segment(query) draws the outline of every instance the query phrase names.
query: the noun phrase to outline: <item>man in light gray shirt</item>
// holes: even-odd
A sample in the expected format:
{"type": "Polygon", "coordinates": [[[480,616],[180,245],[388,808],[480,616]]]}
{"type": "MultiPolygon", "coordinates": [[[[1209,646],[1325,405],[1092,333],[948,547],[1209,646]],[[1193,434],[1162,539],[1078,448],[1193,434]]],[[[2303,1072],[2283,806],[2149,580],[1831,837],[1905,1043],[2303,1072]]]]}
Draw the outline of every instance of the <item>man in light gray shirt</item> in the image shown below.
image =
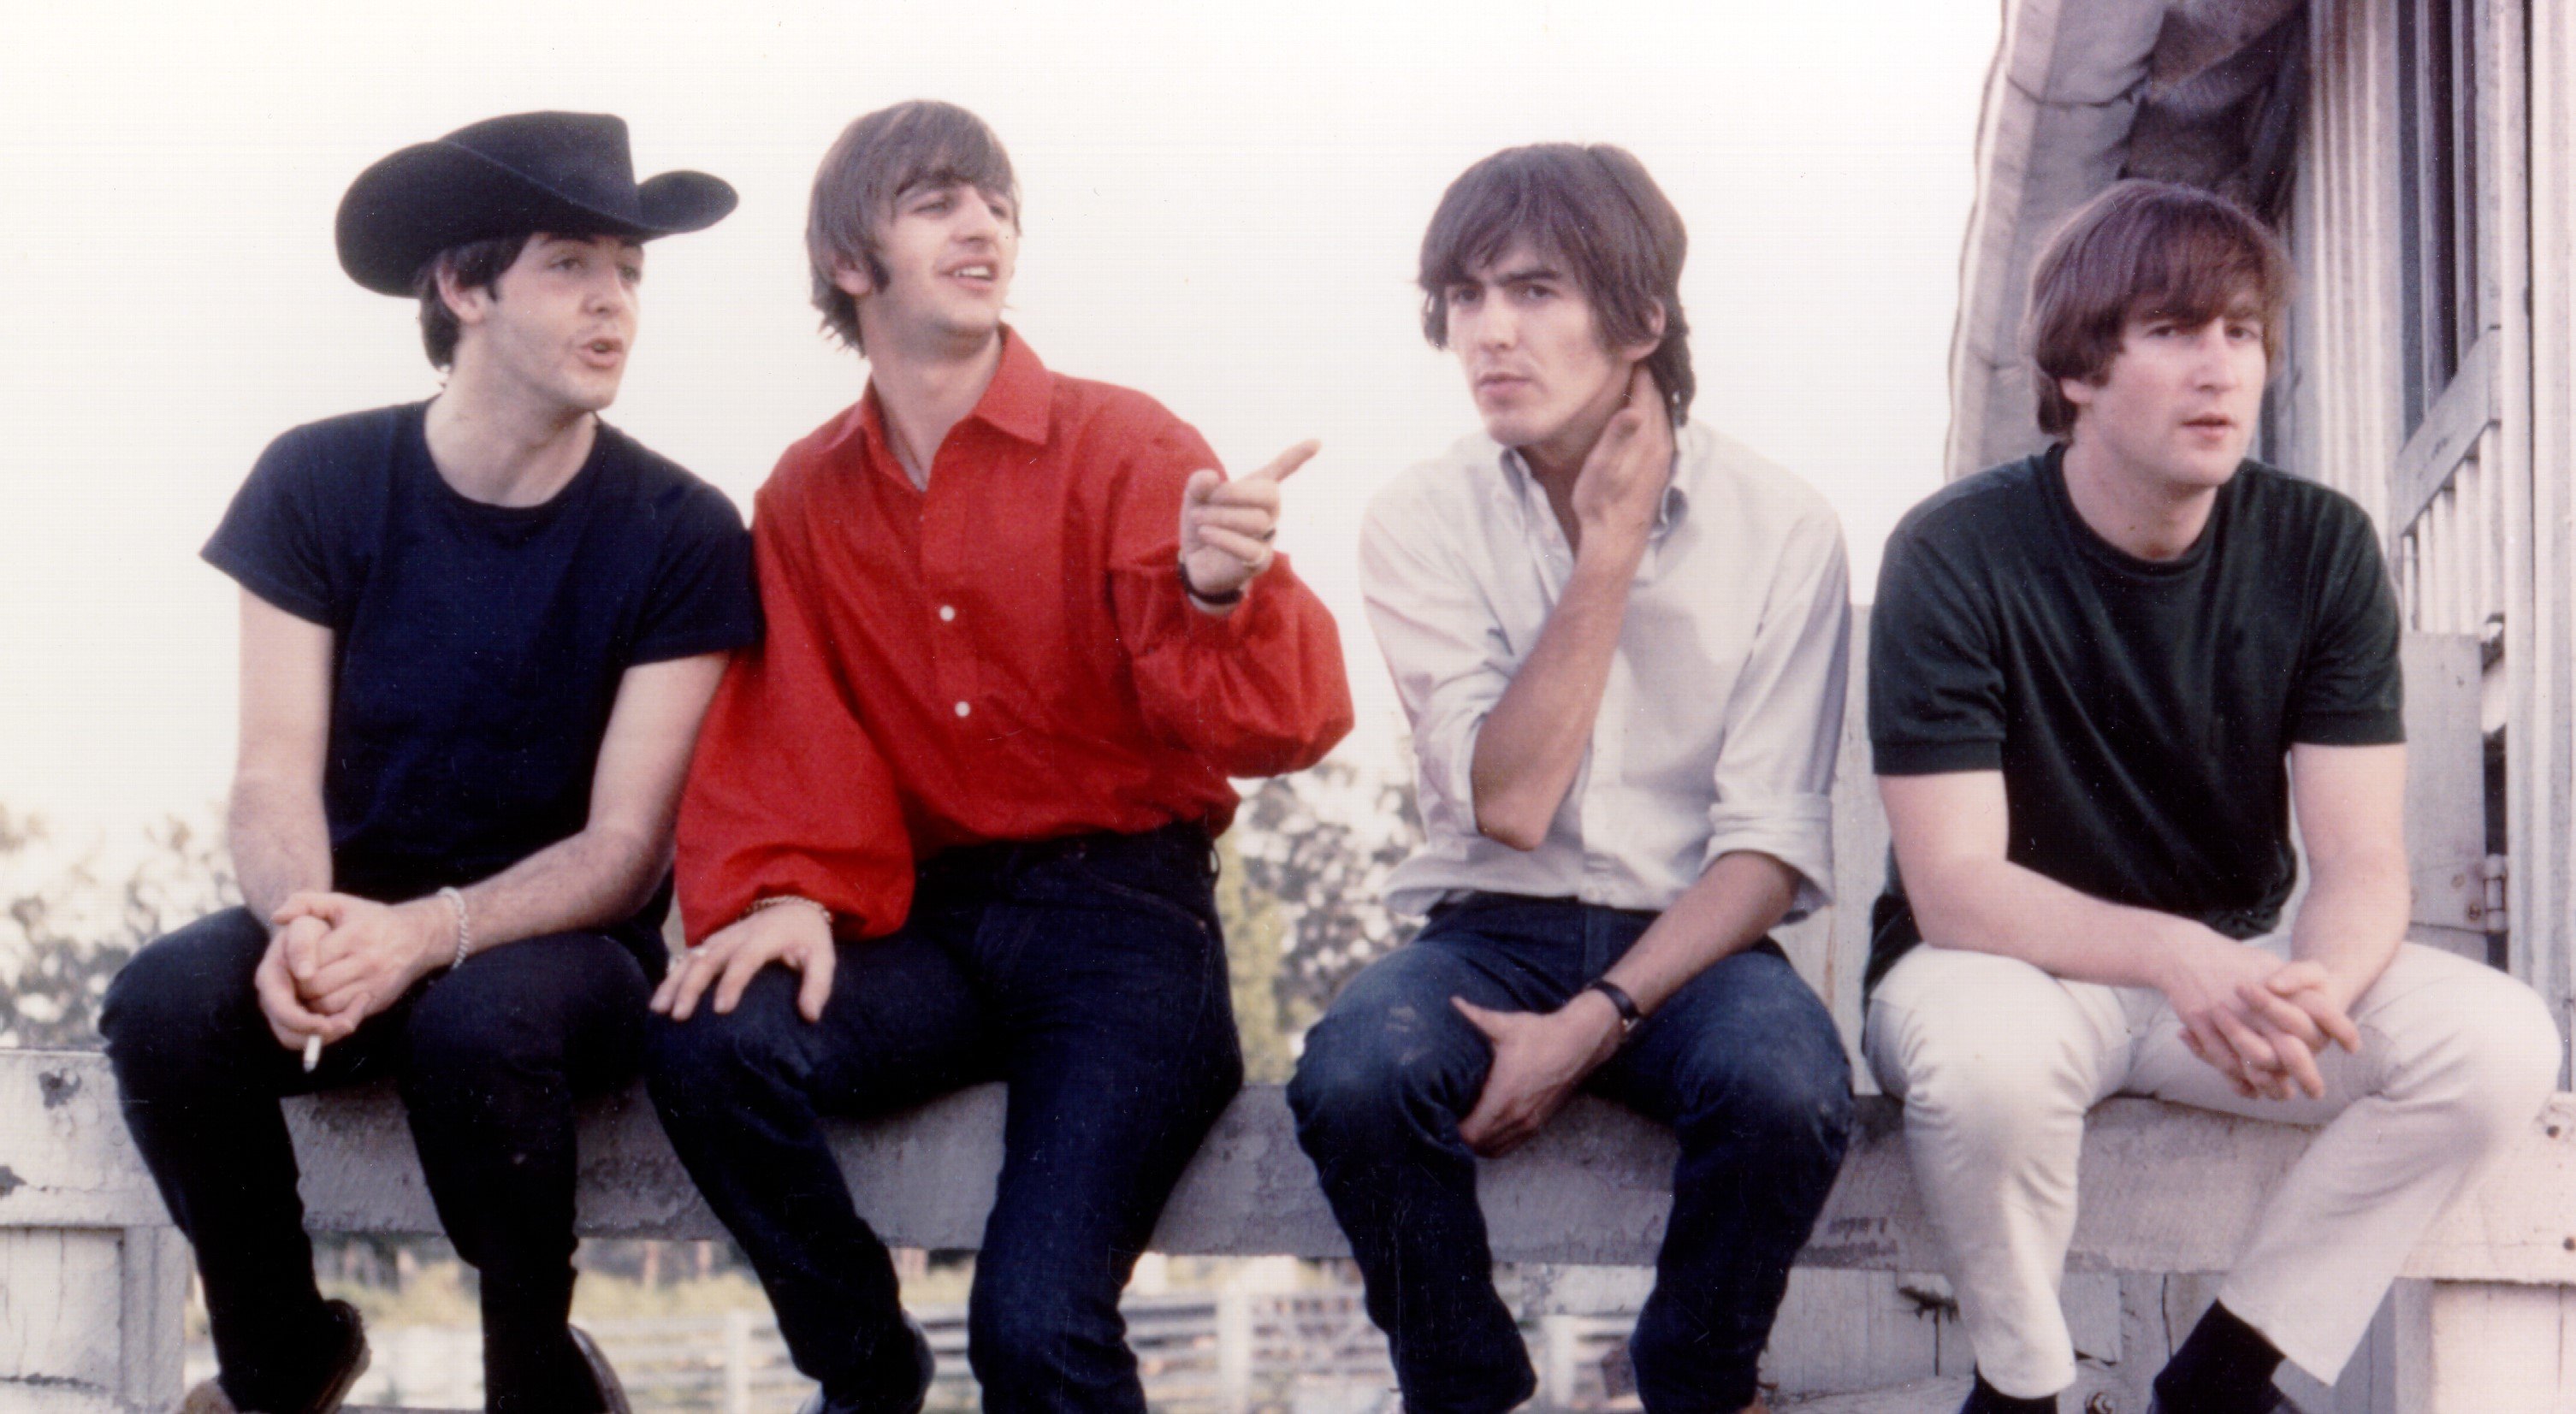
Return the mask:
{"type": "Polygon", "coordinates": [[[1680,218],[1636,159],[1618,148],[1545,145],[1498,152],[1451,185],[1425,238],[1419,270],[1427,337],[1459,356],[1485,430],[1387,487],[1363,528],[1361,568],[1370,615],[1411,721],[1427,843],[1390,881],[1396,907],[1431,912],[1421,937],[1356,977],[1310,1034],[1290,1095],[1300,1133],[1365,1277],[1370,1315],[1388,1334],[1409,1414],[1495,1414],[1529,1397],[1535,1380],[1512,1318],[1494,1290],[1472,1159],[1517,1146],[1583,1086],[1674,1126],[1682,1148],[1657,1281],[1630,1347],[1648,1411],[1722,1414],[1760,1407],[1755,1371],[1793,1261],[1832,1185],[1850,1126],[1849,1065],[1830,1016],[1766,932],[1827,902],[1830,782],[1844,699],[1849,612],[1845,555],[1836,518],[1812,489],[1685,416],[1693,390],[1678,283],[1687,241],[1680,218]]]}

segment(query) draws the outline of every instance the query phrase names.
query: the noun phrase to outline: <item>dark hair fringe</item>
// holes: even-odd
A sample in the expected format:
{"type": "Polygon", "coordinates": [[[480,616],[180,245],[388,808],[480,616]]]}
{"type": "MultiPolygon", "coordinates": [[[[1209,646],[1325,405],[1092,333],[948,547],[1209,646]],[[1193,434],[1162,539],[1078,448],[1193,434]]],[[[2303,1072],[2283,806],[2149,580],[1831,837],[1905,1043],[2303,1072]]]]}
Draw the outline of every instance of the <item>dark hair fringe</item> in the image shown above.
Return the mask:
{"type": "Polygon", "coordinates": [[[1011,203],[1013,228],[1020,222],[1019,195],[1012,165],[996,133],[975,114],[955,104],[917,99],[872,112],[849,123],[818,166],[810,202],[806,234],[813,302],[825,329],[850,349],[863,353],[855,298],[835,284],[835,265],[858,265],[878,287],[889,280],[878,237],[879,224],[890,219],[897,196],[915,185],[961,183],[1004,196],[1011,203]]]}
{"type": "Polygon", "coordinates": [[[1689,241],[1683,220],[1636,157],[1616,146],[1551,143],[1505,149],[1472,165],[1448,187],[1422,241],[1418,273],[1425,336],[1435,348],[1447,348],[1446,290],[1467,282],[1520,239],[1562,261],[1592,307],[1605,348],[1656,342],[1645,362],[1677,425],[1685,419],[1696,390],[1687,342],[1688,328],[1678,289],[1689,241]],[[1659,342],[1654,319],[1663,315],[1659,342]]]}
{"type": "Polygon", "coordinates": [[[2295,274],[2281,242],[2258,218],[2223,196],[2180,184],[2132,179],[2116,183],[2068,216],[2051,234],[2034,266],[2025,333],[2038,396],[2037,420],[2042,433],[2061,439],[2072,432],[2076,410],[2060,385],[2067,378],[2100,385],[2120,352],[2129,320],[2151,315],[2197,326],[2237,311],[2251,312],[2261,322],[2267,362],[2277,362],[2286,309],[2294,292],[2295,274]]]}

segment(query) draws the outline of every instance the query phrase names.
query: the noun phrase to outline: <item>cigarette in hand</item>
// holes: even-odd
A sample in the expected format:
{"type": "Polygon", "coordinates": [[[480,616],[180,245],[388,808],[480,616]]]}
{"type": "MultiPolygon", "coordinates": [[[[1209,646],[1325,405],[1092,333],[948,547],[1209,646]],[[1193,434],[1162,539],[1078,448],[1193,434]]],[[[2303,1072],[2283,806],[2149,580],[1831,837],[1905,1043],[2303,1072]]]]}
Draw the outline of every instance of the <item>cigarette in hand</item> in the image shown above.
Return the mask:
{"type": "Polygon", "coordinates": [[[302,1067],[304,1072],[309,1074],[315,1071],[322,1054],[323,1044],[322,1038],[316,1033],[307,1036],[302,1049],[302,1067]]]}

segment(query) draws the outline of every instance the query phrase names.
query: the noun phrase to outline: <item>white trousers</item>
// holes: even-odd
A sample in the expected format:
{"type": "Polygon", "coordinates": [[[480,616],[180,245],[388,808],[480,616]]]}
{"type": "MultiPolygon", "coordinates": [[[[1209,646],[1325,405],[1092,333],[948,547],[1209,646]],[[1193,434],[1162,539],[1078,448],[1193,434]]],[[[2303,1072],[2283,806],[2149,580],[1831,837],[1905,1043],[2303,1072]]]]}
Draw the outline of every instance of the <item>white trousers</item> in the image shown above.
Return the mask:
{"type": "MultiPolygon", "coordinates": [[[[1981,1374],[2004,1394],[2043,1398],[2073,1383],[2076,1364],[2057,1291],[2076,1215],[2078,1161],[2086,1110],[2116,1093],[2139,1094],[2237,1115],[2324,1127],[2266,1203],[2218,1298],[2301,1368],[2329,1384],[2338,1376],[2419,1235],[2492,1156],[2528,1126],[2555,1084],[2561,1051],[2557,1029],[2537,994],[2506,975],[2441,951],[2408,944],[2352,1009],[2363,1043],[2357,1056],[2333,1047],[2317,1060],[2328,1091],[2322,1100],[2245,1100],[2185,1047],[2179,1018],[2157,991],[2062,981],[2026,963],[1989,954],[1919,945],[1879,983],[1869,1007],[1863,1047],[1882,1088],[1904,1100],[1908,1149],[1925,1206],[1942,1246],[1981,1374]]],[[[2254,943],[2286,954],[2286,932],[2254,943]]]]}

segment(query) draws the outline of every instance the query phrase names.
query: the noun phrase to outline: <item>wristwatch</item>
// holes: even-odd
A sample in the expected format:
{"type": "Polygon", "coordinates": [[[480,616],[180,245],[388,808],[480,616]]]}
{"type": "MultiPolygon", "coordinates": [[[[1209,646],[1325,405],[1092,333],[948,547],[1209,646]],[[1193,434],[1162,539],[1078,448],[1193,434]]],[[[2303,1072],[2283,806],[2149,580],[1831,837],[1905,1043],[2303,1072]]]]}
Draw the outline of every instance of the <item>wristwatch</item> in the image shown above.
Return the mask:
{"type": "Polygon", "coordinates": [[[1620,1040],[1623,1045],[1645,1017],[1635,1000],[1623,988],[1605,978],[1592,980],[1584,990],[1601,993],[1613,1005],[1619,1016],[1621,1025],[1620,1040]]]}

